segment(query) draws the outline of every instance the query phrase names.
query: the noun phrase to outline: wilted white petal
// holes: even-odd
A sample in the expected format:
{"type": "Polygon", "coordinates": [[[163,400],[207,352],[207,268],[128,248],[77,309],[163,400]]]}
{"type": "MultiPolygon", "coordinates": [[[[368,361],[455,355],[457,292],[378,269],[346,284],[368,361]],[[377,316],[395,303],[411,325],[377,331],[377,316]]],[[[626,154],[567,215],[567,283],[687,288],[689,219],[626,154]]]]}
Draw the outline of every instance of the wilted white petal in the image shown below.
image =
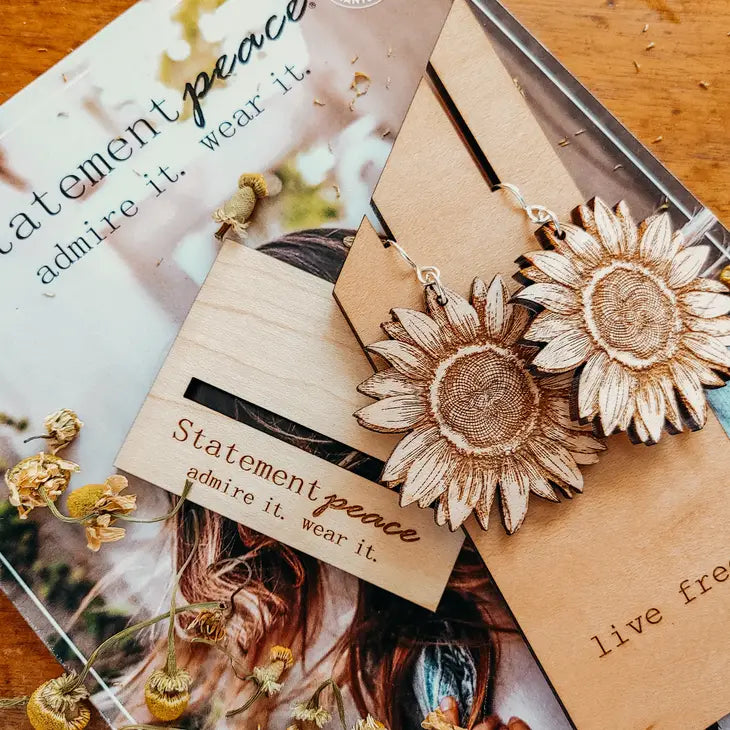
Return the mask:
{"type": "Polygon", "coordinates": [[[394,309],[393,313],[404,328],[409,337],[422,349],[431,355],[437,357],[443,354],[448,346],[448,342],[445,337],[443,332],[431,317],[421,312],[408,309],[394,309]]]}
{"type": "Polygon", "coordinates": [[[558,283],[563,284],[572,288],[579,288],[582,283],[581,278],[576,268],[567,257],[559,253],[552,251],[538,251],[525,254],[524,258],[529,261],[536,267],[558,283]]]}
{"type": "Polygon", "coordinates": [[[593,266],[601,262],[603,252],[600,243],[585,230],[578,226],[571,224],[561,223],[561,227],[565,235],[564,239],[557,243],[559,250],[573,253],[583,262],[593,266]]]}
{"type": "Polygon", "coordinates": [[[691,291],[684,294],[680,297],[680,300],[690,314],[698,317],[711,318],[723,316],[730,314],[730,295],[727,290],[723,293],[697,291],[691,291]]]}
{"type": "Polygon", "coordinates": [[[668,263],[672,246],[672,235],[671,222],[668,214],[665,212],[651,218],[643,231],[639,246],[640,253],[643,259],[649,262],[664,264],[668,263]]]}
{"type": "Polygon", "coordinates": [[[566,333],[576,330],[581,327],[582,319],[578,316],[565,316],[546,310],[537,315],[527,331],[524,335],[525,340],[531,342],[548,342],[560,335],[566,333]]]}
{"type": "Polygon", "coordinates": [[[640,417],[644,424],[652,441],[657,442],[660,440],[662,430],[664,426],[666,409],[665,399],[659,385],[649,381],[644,384],[638,391],[636,395],[636,408],[640,417]]]}
{"type": "Polygon", "coordinates": [[[381,356],[400,372],[409,377],[416,379],[430,379],[433,374],[433,361],[426,353],[416,346],[393,340],[388,340],[368,345],[367,350],[381,356]]]}
{"type": "Polygon", "coordinates": [[[583,478],[573,457],[567,449],[551,440],[541,437],[535,437],[527,446],[535,457],[538,463],[550,474],[578,491],[582,491],[583,485],[583,478]]]}
{"type": "Polygon", "coordinates": [[[538,354],[533,361],[534,366],[544,372],[562,372],[574,369],[585,361],[595,350],[593,341],[583,330],[575,330],[561,334],[547,344],[538,354]]]}
{"type": "Polygon", "coordinates": [[[515,299],[520,302],[533,303],[560,314],[576,314],[580,308],[580,300],[579,295],[567,287],[557,284],[548,284],[538,283],[527,287],[516,294],[515,299]]]}
{"type": "Polygon", "coordinates": [[[486,294],[483,322],[485,331],[489,338],[498,341],[502,339],[509,321],[508,297],[508,293],[501,277],[495,276],[488,288],[486,294]]]}
{"type": "Polygon", "coordinates": [[[599,351],[590,357],[582,371],[580,376],[578,396],[579,406],[579,417],[583,419],[592,419],[598,409],[598,397],[601,386],[605,377],[609,362],[608,356],[603,352],[599,351]]]}
{"type": "Polygon", "coordinates": [[[631,376],[620,363],[611,361],[606,369],[604,378],[599,391],[599,406],[601,413],[601,421],[604,433],[609,436],[619,424],[627,402],[631,395],[631,376]]]}
{"type": "Polygon", "coordinates": [[[526,473],[521,469],[519,464],[513,459],[507,459],[503,464],[500,482],[500,491],[502,511],[505,527],[511,535],[522,525],[527,512],[529,496],[529,480],[526,473]]]}
{"type": "Polygon", "coordinates": [[[638,234],[636,224],[630,212],[628,204],[624,201],[620,201],[616,208],[616,215],[619,221],[621,228],[621,245],[622,249],[626,254],[631,255],[635,254],[638,250],[638,234]]]}
{"type": "Polygon", "coordinates": [[[716,338],[704,333],[692,332],[687,332],[682,337],[682,342],[683,346],[691,351],[700,358],[716,366],[726,368],[730,368],[730,353],[726,347],[716,338]]]}
{"type": "Polygon", "coordinates": [[[599,198],[595,198],[594,203],[594,217],[597,234],[605,249],[611,254],[618,255],[621,251],[620,241],[622,237],[621,225],[618,219],[612,210],[599,198]]]}
{"type": "Polygon", "coordinates": [[[435,426],[429,423],[416,428],[404,437],[396,446],[385,465],[381,478],[382,482],[399,483],[404,480],[410,467],[415,460],[421,456],[434,444],[440,439],[440,430],[435,426]]]}
{"type": "Polygon", "coordinates": [[[699,276],[705,264],[710,248],[706,245],[696,245],[689,248],[682,250],[673,258],[670,269],[668,281],[669,286],[675,289],[679,289],[686,286],[699,276]]]}
{"type": "Polygon", "coordinates": [[[444,290],[448,301],[443,307],[446,317],[458,339],[465,343],[473,342],[477,337],[480,323],[479,318],[473,306],[464,298],[452,290],[444,290]]]}
{"type": "Polygon", "coordinates": [[[670,364],[670,368],[675,385],[683,402],[687,408],[693,420],[698,427],[702,427],[706,424],[707,412],[707,406],[705,392],[697,374],[680,359],[676,357],[670,364]]]}
{"type": "Polygon", "coordinates": [[[394,368],[389,368],[376,373],[357,387],[359,392],[370,397],[379,399],[391,396],[398,395],[416,394],[422,390],[424,386],[419,382],[411,380],[394,368]]]}
{"type": "Polygon", "coordinates": [[[444,439],[440,439],[416,459],[408,471],[401,493],[401,506],[406,506],[414,502],[418,502],[426,498],[431,502],[444,492],[448,485],[445,478],[452,470],[454,459],[449,446],[444,439]]]}
{"type": "Polygon", "coordinates": [[[410,429],[422,421],[427,412],[425,398],[415,395],[400,395],[386,398],[366,406],[355,413],[355,417],[364,427],[381,432],[388,433],[401,432],[410,429]]]}

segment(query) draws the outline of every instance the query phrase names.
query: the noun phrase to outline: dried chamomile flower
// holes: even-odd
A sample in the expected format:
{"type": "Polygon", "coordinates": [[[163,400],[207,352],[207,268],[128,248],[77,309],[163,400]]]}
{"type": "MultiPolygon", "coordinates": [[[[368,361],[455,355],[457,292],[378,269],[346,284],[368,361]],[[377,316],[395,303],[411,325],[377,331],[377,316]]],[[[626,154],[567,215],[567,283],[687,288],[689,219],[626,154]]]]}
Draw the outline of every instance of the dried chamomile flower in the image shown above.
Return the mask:
{"type": "Polygon", "coordinates": [[[429,713],[420,726],[425,730],[462,730],[448,721],[448,720],[441,709],[437,709],[434,711],[429,713]]]}
{"type": "Polygon", "coordinates": [[[219,643],[225,639],[228,619],[228,614],[219,608],[212,610],[199,612],[191,623],[187,626],[187,631],[195,636],[214,643],[219,643]]]}
{"type": "Polygon", "coordinates": [[[183,669],[177,669],[170,671],[166,668],[154,671],[145,684],[145,701],[150,712],[156,719],[167,722],[175,720],[181,716],[186,710],[190,700],[190,689],[192,685],[192,679],[189,673],[183,669]]]}
{"type": "Polygon", "coordinates": [[[136,495],[121,495],[128,486],[128,480],[122,475],[112,475],[102,484],[89,484],[73,491],[68,498],[68,508],[70,516],[76,519],[90,518],[84,521],[88,548],[95,552],[99,550],[102,543],[113,542],[123,539],[126,533],[125,528],[111,527],[119,514],[127,515],[136,509],[136,495]]]}
{"type": "Polygon", "coordinates": [[[317,706],[311,706],[311,703],[297,703],[292,709],[292,718],[317,727],[322,729],[332,718],[331,713],[325,708],[317,706]]]}
{"type": "Polygon", "coordinates": [[[382,723],[375,719],[372,715],[368,714],[366,718],[358,720],[352,730],[387,730],[386,726],[382,723]]]}
{"type": "Polygon", "coordinates": [[[33,693],[28,702],[26,710],[30,723],[35,730],[82,730],[89,724],[91,716],[89,708],[85,703],[89,696],[88,692],[83,685],[78,683],[77,674],[70,673],[44,683],[33,693]]]}
{"type": "Polygon", "coordinates": [[[58,498],[67,488],[72,473],[79,471],[80,467],[74,463],[49,454],[40,453],[34,456],[24,459],[5,473],[5,480],[10,492],[9,502],[18,509],[20,519],[26,519],[29,512],[36,507],[47,506],[42,491],[51,502],[55,502],[58,498]]]}
{"type": "Polygon", "coordinates": [[[44,427],[49,439],[49,447],[51,452],[55,454],[75,440],[84,424],[73,410],[67,409],[62,409],[47,416],[44,421],[44,427]]]}
{"type": "Polygon", "coordinates": [[[730,266],[726,266],[721,272],[719,278],[721,282],[725,284],[730,289],[730,266]]]}
{"type": "Polygon", "coordinates": [[[284,673],[293,666],[294,660],[293,655],[290,649],[282,646],[275,646],[270,650],[269,661],[268,665],[254,667],[252,677],[259,687],[260,691],[268,696],[273,696],[281,691],[282,684],[279,680],[283,677],[284,673]]]}

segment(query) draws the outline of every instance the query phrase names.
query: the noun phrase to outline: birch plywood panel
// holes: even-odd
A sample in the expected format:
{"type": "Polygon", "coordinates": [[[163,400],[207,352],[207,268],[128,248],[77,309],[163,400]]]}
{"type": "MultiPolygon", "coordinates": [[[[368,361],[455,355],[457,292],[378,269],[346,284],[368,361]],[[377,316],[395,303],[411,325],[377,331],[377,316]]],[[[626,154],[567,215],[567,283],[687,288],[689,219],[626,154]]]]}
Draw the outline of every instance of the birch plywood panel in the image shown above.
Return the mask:
{"type": "MultiPolygon", "coordinates": [[[[730,504],[726,497],[730,472],[730,449],[720,424],[711,413],[705,431],[667,438],[652,448],[631,446],[625,436],[612,437],[606,457],[585,469],[585,493],[559,505],[531,498],[529,515],[519,533],[508,537],[495,521],[485,534],[473,520],[466,527],[573,721],[580,729],[601,730],[609,726],[635,730],[704,728],[729,711],[729,660],[721,638],[730,629],[728,544],[730,540],[730,504]]],[[[463,2],[457,1],[431,61],[445,89],[438,95],[426,79],[422,84],[373,199],[395,238],[419,264],[440,266],[444,282],[465,294],[472,278],[515,273],[515,259],[535,244],[532,230],[502,194],[491,193],[482,168],[476,162],[439,99],[449,95],[499,177],[527,189],[531,201],[549,202],[562,219],[583,200],[535,125],[523,100],[515,93],[463,2]],[[477,64],[465,49],[480,54],[479,67],[491,69],[489,74],[475,72],[477,64]]],[[[370,225],[364,221],[336,289],[337,298],[358,337],[366,343],[382,339],[379,327],[393,306],[421,308],[422,288],[392,246],[385,249],[370,225]]]]}

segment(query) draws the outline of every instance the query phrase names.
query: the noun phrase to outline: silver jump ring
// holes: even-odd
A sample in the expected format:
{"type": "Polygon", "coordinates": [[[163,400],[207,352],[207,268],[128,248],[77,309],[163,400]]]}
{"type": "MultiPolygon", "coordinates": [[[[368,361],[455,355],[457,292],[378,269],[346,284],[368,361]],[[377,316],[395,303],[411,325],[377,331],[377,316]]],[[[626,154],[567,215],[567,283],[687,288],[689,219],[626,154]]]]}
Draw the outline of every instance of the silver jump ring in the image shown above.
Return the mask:
{"type": "Polygon", "coordinates": [[[410,256],[401,245],[390,239],[385,242],[394,247],[399,254],[415,272],[419,282],[427,288],[432,288],[436,291],[439,304],[445,306],[448,302],[448,298],[441,283],[441,273],[438,267],[434,266],[428,266],[420,267],[410,256]]]}
{"type": "Polygon", "coordinates": [[[556,214],[545,206],[541,205],[531,205],[527,203],[521,191],[516,185],[509,183],[499,183],[497,187],[506,190],[511,193],[516,200],[520,208],[524,211],[531,222],[541,226],[551,223],[555,230],[557,237],[562,238],[564,234],[562,227],[556,214]]]}

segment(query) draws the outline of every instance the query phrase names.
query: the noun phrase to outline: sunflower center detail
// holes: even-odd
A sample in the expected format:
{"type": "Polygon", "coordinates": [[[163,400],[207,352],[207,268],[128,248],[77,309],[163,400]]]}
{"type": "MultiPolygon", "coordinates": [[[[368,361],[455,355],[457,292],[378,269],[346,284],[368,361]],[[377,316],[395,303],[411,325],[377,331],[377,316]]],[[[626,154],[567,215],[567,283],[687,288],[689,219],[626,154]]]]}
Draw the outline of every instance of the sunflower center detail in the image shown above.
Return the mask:
{"type": "Polygon", "coordinates": [[[675,296],[666,284],[645,267],[629,262],[616,262],[597,271],[590,286],[584,292],[584,315],[589,330],[596,341],[611,357],[635,369],[642,369],[672,357],[677,345],[677,337],[681,327],[675,296]]]}
{"type": "Polygon", "coordinates": [[[514,452],[523,444],[538,422],[539,391],[532,377],[518,358],[509,351],[491,344],[481,344],[461,348],[455,354],[441,362],[436,371],[430,394],[433,413],[444,435],[458,448],[467,453],[486,456],[496,456],[514,452]]]}

